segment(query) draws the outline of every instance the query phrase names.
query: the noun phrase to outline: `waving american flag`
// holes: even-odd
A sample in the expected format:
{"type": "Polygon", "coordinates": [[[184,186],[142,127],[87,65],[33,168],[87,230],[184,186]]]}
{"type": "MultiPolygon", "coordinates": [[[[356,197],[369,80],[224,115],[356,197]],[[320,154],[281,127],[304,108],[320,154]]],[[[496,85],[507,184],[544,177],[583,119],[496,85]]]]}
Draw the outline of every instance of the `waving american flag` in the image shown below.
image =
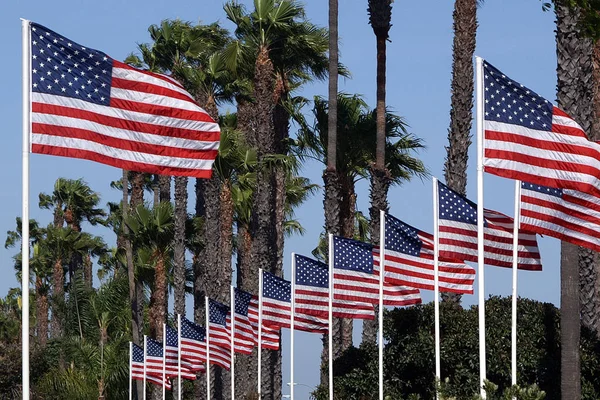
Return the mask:
{"type": "MultiPolygon", "coordinates": [[[[197,324],[181,316],[181,339],[182,357],[192,363],[194,369],[200,369],[206,362],[206,328],[197,324]]],[[[231,365],[231,356],[229,350],[211,343],[210,346],[210,362],[223,368],[229,369],[231,365]]]]}
{"type": "MultiPolygon", "coordinates": [[[[131,375],[132,379],[137,380],[144,380],[144,349],[137,345],[131,342],[131,375]]],[[[160,377],[150,374],[146,373],[146,380],[149,382],[160,386],[165,385],[166,389],[171,390],[172,388],[170,381],[168,379],[162,380],[162,372],[160,377]]]]}

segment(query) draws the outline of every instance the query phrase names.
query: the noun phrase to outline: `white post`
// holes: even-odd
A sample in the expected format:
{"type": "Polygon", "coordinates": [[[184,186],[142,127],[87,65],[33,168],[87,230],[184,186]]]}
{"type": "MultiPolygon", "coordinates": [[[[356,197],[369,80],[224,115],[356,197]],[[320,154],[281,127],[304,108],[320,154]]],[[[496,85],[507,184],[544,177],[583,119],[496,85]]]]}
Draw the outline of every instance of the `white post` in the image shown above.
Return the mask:
{"type": "Polygon", "coordinates": [[[231,384],[231,399],[235,400],[235,296],[234,287],[230,284],[230,304],[231,326],[231,340],[231,366],[230,370],[231,384]]]}
{"type": "Polygon", "coordinates": [[[165,400],[166,396],[166,384],[165,386],[166,378],[166,325],[167,324],[163,323],[163,363],[162,367],[163,371],[162,377],[163,381],[162,390],[162,400],[165,400]]]}
{"type": "MultiPolygon", "coordinates": [[[[515,196],[514,215],[513,238],[513,253],[512,276],[512,314],[511,337],[511,365],[512,385],[517,385],[517,297],[518,259],[518,245],[520,222],[520,210],[521,185],[521,181],[517,180],[515,182],[515,196]]],[[[516,396],[512,398],[516,400],[516,396]]]]}
{"type": "Polygon", "coordinates": [[[205,315],[206,337],[206,390],[207,388],[206,396],[206,400],[210,400],[211,396],[210,377],[210,345],[209,312],[209,298],[205,295],[205,315]]]}
{"type": "Polygon", "coordinates": [[[177,319],[178,329],[177,327],[178,335],[178,373],[179,371],[178,380],[178,400],[182,400],[182,386],[181,365],[181,354],[182,350],[181,341],[181,315],[179,314],[177,315],[177,319]]]}
{"type": "Polygon", "coordinates": [[[146,400],[146,389],[147,363],[147,335],[144,335],[144,354],[143,375],[143,400],[146,400]]]}
{"type": "Polygon", "coordinates": [[[476,122],[477,144],[477,221],[478,237],[477,241],[478,245],[478,300],[479,322],[479,347],[480,369],[480,393],[482,398],[486,400],[486,393],[484,387],[484,383],[486,379],[485,312],[484,263],[485,252],[484,241],[484,211],[483,180],[484,168],[483,164],[484,160],[484,131],[483,120],[484,114],[483,91],[483,61],[481,57],[476,57],[476,122]]]}
{"type": "Polygon", "coordinates": [[[385,260],[385,212],[380,209],[380,233],[379,237],[380,257],[380,269],[379,292],[379,311],[378,315],[379,329],[378,333],[379,377],[379,400],[384,400],[383,375],[383,322],[384,304],[383,300],[384,296],[385,260]]]}
{"type": "Polygon", "coordinates": [[[129,348],[130,352],[129,363],[129,400],[132,400],[133,397],[132,392],[132,385],[133,377],[132,368],[133,364],[132,360],[133,356],[133,343],[129,341],[130,345],[129,348]]]}
{"type": "Polygon", "coordinates": [[[31,58],[30,21],[21,19],[22,37],[22,140],[22,279],[22,375],[22,400],[29,400],[30,396],[30,384],[29,343],[29,260],[30,255],[29,238],[29,165],[31,121],[30,118],[30,107],[31,73],[30,62],[31,58]]]}
{"type": "Polygon", "coordinates": [[[329,241],[328,251],[329,273],[329,286],[328,323],[329,327],[328,332],[328,351],[329,355],[328,359],[329,375],[329,400],[333,400],[334,391],[333,390],[333,309],[334,287],[334,245],[333,234],[330,233],[328,237],[329,241]]]}
{"type": "Polygon", "coordinates": [[[438,397],[437,385],[441,380],[441,367],[440,344],[440,321],[439,298],[439,234],[438,205],[439,201],[438,188],[438,180],[434,177],[432,181],[433,183],[433,201],[434,241],[434,319],[435,360],[436,393],[436,400],[438,397]]]}
{"type": "Polygon", "coordinates": [[[261,388],[262,384],[262,328],[263,299],[263,271],[261,267],[259,270],[259,298],[258,333],[258,350],[257,348],[258,356],[257,389],[258,395],[259,400],[262,400],[262,392],[261,388]]]}
{"type": "Polygon", "coordinates": [[[295,314],[295,290],[296,270],[296,266],[295,253],[292,252],[291,257],[292,257],[291,262],[291,312],[290,335],[290,399],[294,400],[294,345],[295,314]]]}

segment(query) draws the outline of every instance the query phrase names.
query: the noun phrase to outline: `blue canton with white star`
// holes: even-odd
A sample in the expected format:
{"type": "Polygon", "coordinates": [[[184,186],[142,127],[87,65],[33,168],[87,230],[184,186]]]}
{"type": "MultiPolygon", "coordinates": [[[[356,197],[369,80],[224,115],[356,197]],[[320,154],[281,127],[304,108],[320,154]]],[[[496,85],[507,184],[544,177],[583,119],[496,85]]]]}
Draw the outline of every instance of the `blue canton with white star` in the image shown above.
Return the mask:
{"type": "Polygon", "coordinates": [[[559,189],[524,182],[521,183],[523,189],[529,190],[537,192],[548,195],[551,195],[562,199],[563,191],[559,189]]]}
{"type": "Polygon", "coordinates": [[[215,301],[209,298],[209,322],[221,325],[225,327],[226,325],[226,321],[227,315],[229,311],[229,307],[221,303],[215,301]]]}
{"type": "Polygon", "coordinates": [[[202,342],[205,342],[206,332],[206,328],[193,322],[182,316],[181,321],[181,334],[183,338],[194,340],[202,342]]]}
{"type": "MultiPolygon", "coordinates": [[[[438,200],[439,204],[439,218],[473,225],[477,225],[477,205],[438,181],[438,192],[439,196],[438,200]]],[[[487,224],[484,218],[484,225],[488,225],[487,224]]]]}
{"type": "Polygon", "coordinates": [[[334,268],[343,269],[372,274],[373,272],[374,263],[372,251],[374,247],[370,244],[350,239],[334,236],[334,268]]]}
{"type": "Polygon", "coordinates": [[[32,91],[47,94],[69,97],[101,105],[110,105],[110,98],[113,60],[102,52],[82,46],[36,23],[31,23],[31,69],[32,91]]]}
{"type": "Polygon", "coordinates": [[[551,131],[552,121],[553,105],[548,101],[531,90],[519,83],[510,79],[500,71],[484,60],[484,78],[485,120],[494,121],[522,126],[527,128],[546,131],[551,131]]]}
{"type": "Polygon", "coordinates": [[[166,328],[166,346],[178,348],[178,331],[173,328],[167,325],[166,328]]]}
{"type": "Polygon", "coordinates": [[[143,363],[144,361],[144,353],[143,348],[135,344],[132,344],[132,362],[137,363],[143,363]]]}
{"type": "Polygon", "coordinates": [[[263,297],[269,298],[275,300],[291,303],[291,282],[285,280],[267,272],[263,270],[263,297]]]}
{"type": "Polygon", "coordinates": [[[146,354],[150,357],[158,357],[162,358],[163,356],[163,344],[151,338],[147,338],[147,345],[146,354]]]}
{"type": "Polygon", "coordinates": [[[418,230],[394,217],[386,213],[385,220],[385,248],[397,252],[417,257],[420,255],[421,248],[423,244],[418,235],[418,230]]]}
{"type": "Polygon", "coordinates": [[[296,269],[296,284],[301,285],[325,288],[329,288],[329,272],[328,267],[325,263],[300,255],[295,255],[296,269]]]}
{"type": "Polygon", "coordinates": [[[234,290],[235,312],[236,313],[247,317],[248,313],[248,309],[252,298],[252,294],[235,288],[234,290]]]}

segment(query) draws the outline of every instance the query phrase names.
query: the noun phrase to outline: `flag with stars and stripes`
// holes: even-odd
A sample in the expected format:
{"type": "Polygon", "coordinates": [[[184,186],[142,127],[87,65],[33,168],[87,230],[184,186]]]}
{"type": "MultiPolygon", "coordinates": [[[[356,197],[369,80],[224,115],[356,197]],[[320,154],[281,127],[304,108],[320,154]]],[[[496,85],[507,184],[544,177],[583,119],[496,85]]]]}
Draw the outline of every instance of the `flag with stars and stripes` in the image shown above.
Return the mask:
{"type": "Polygon", "coordinates": [[[233,316],[235,324],[231,324],[232,313],[230,312],[227,317],[227,325],[233,328],[234,332],[234,351],[238,353],[247,354],[251,354],[256,342],[256,333],[248,317],[248,310],[252,296],[251,294],[234,288],[234,305],[233,316]]]}
{"type": "MultiPolygon", "coordinates": [[[[178,337],[177,330],[167,325],[166,327],[165,346],[165,356],[168,374],[174,376],[178,376],[178,356],[179,352],[178,347],[178,337]]],[[[182,378],[186,379],[195,380],[197,372],[205,372],[205,366],[195,366],[190,362],[186,360],[182,357],[181,362],[181,372],[182,378]]]]}
{"type": "Polygon", "coordinates": [[[522,182],[521,195],[521,227],[530,231],[557,238],[561,240],[600,252],[600,197],[568,189],[557,189],[529,183],[522,182]]]}
{"type": "MultiPolygon", "coordinates": [[[[278,277],[263,270],[262,307],[262,319],[263,325],[272,325],[287,328],[291,328],[291,282],[278,277]]],[[[328,318],[324,318],[312,315],[295,312],[295,329],[309,332],[320,333],[326,333],[328,330],[328,318]]]]}
{"type": "MultiPolygon", "coordinates": [[[[262,331],[262,349],[278,350],[280,345],[280,326],[271,326],[263,322],[262,331]]],[[[256,343],[258,343],[259,309],[259,300],[258,296],[252,295],[252,297],[248,309],[248,317],[256,333],[256,343]]]]}
{"type": "MultiPolygon", "coordinates": [[[[375,267],[373,255],[373,245],[355,240],[334,236],[334,299],[376,304],[379,302],[379,285],[380,280],[379,268],[375,267]]],[[[401,306],[412,305],[421,303],[420,293],[418,289],[384,281],[384,305],[391,306],[401,306]]]]}
{"type": "MultiPolygon", "coordinates": [[[[164,362],[163,353],[163,343],[151,338],[147,338],[146,343],[146,370],[147,374],[163,377],[163,366],[164,362]]],[[[165,370],[167,378],[170,374],[165,370]]]]}
{"type": "MultiPolygon", "coordinates": [[[[329,267],[324,263],[301,255],[295,254],[295,260],[296,268],[294,294],[296,312],[319,316],[328,318],[329,312],[329,267]]],[[[342,318],[363,319],[375,319],[373,303],[363,303],[334,299],[332,306],[332,312],[334,317],[342,318]]]]}
{"type": "MultiPolygon", "coordinates": [[[[205,327],[197,324],[181,316],[181,338],[182,358],[192,363],[194,370],[199,369],[201,365],[205,365],[207,359],[206,354],[206,331],[205,327]]],[[[210,362],[223,368],[229,370],[231,365],[231,356],[229,350],[217,345],[210,343],[210,362]]]]}
{"type": "MultiPolygon", "coordinates": [[[[137,345],[132,342],[132,351],[131,358],[132,356],[131,369],[131,376],[133,380],[144,380],[144,349],[137,345]]],[[[170,381],[168,379],[162,380],[162,372],[160,377],[146,373],[146,380],[151,383],[160,386],[165,385],[166,389],[171,390],[172,388],[170,381]]]]}
{"type": "Polygon", "coordinates": [[[219,146],[219,127],[182,86],[170,77],[137,69],[113,59],[104,53],[81,45],[41,25],[30,22],[31,76],[31,152],[90,160],[128,170],[157,174],[209,178],[219,146]]]}
{"type": "MultiPolygon", "coordinates": [[[[477,229],[477,205],[438,181],[439,227],[439,256],[474,262],[478,262],[477,229]]],[[[501,213],[486,209],[484,213],[484,236],[485,262],[487,265],[512,268],[513,241],[513,219],[501,213]]],[[[519,229],[518,268],[525,270],[542,270],[541,260],[535,233],[519,229]]]]}
{"type": "MultiPolygon", "coordinates": [[[[385,280],[392,283],[428,290],[434,290],[434,240],[433,235],[419,230],[386,213],[385,218],[385,280]]],[[[475,275],[475,269],[460,261],[443,258],[439,258],[438,269],[439,292],[450,292],[464,294],[472,294],[475,275]]],[[[373,253],[375,264],[379,266],[379,249],[375,248],[373,253]]]]}
{"type": "Polygon", "coordinates": [[[230,348],[231,344],[230,335],[230,325],[227,323],[229,311],[229,307],[212,299],[209,299],[208,306],[208,312],[209,316],[208,320],[209,324],[207,332],[208,332],[210,343],[226,348],[230,348]]]}
{"type": "Polygon", "coordinates": [[[485,132],[484,149],[484,160],[485,172],[509,178],[557,188],[570,189],[592,194],[600,194],[600,145],[588,140],[585,133],[575,120],[545,99],[521,84],[511,79],[484,60],[483,66],[484,108],[484,128],[485,132]]]}

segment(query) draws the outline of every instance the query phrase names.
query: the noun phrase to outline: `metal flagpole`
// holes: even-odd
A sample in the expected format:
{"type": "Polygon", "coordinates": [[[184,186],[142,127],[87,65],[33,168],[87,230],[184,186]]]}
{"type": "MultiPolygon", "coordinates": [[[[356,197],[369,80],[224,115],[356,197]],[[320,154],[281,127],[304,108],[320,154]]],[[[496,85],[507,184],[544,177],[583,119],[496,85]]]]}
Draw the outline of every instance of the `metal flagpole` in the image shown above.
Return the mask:
{"type": "Polygon", "coordinates": [[[262,398],[261,391],[262,381],[262,324],[263,300],[263,271],[261,267],[259,270],[259,295],[258,330],[258,361],[257,384],[257,388],[258,396],[259,400],[263,399],[262,398]]]}
{"type": "Polygon", "coordinates": [[[165,400],[166,396],[166,384],[165,386],[166,378],[166,325],[167,324],[163,323],[163,363],[162,367],[163,371],[162,378],[163,378],[162,393],[162,399],[165,400]]]}
{"type": "Polygon", "coordinates": [[[146,386],[147,366],[147,335],[144,335],[144,353],[143,374],[143,400],[146,400],[146,386]]]}
{"type": "Polygon", "coordinates": [[[206,389],[207,387],[206,400],[210,400],[211,395],[210,378],[210,340],[209,317],[209,298],[205,295],[205,315],[206,337],[206,389]]]}
{"type": "Polygon", "coordinates": [[[235,400],[235,353],[235,296],[234,287],[230,284],[230,303],[231,325],[231,361],[230,375],[231,379],[231,399],[235,400]]]}
{"type": "Polygon", "coordinates": [[[517,180],[515,184],[514,226],[513,227],[513,253],[512,276],[512,313],[511,336],[511,365],[512,385],[517,385],[517,289],[518,267],[518,243],[520,223],[521,201],[520,203],[521,191],[521,181],[517,180]]]}
{"type": "Polygon", "coordinates": [[[437,385],[441,380],[441,368],[440,345],[440,322],[439,299],[439,236],[438,231],[439,227],[438,212],[438,182],[437,178],[433,177],[433,201],[434,241],[434,316],[435,355],[435,366],[436,388],[436,399],[438,399],[437,385]]]}
{"type": "Polygon", "coordinates": [[[30,396],[30,377],[29,348],[29,260],[30,254],[29,239],[29,165],[31,120],[30,117],[30,105],[31,73],[30,62],[31,58],[30,21],[21,19],[22,37],[22,147],[22,266],[22,293],[21,297],[22,301],[22,400],[29,400],[30,396]]]}
{"type": "Polygon", "coordinates": [[[328,237],[329,239],[328,253],[329,271],[329,287],[328,310],[328,323],[329,327],[328,332],[328,351],[329,355],[328,359],[329,375],[329,400],[333,400],[333,328],[333,308],[334,286],[334,247],[333,234],[330,233],[328,237]]]}
{"type": "Polygon", "coordinates": [[[178,380],[178,400],[181,400],[182,396],[182,386],[181,365],[181,354],[182,350],[181,343],[181,315],[179,314],[177,315],[178,331],[178,373],[179,371],[178,380]]]}
{"type": "Polygon", "coordinates": [[[129,348],[130,352],[129,363],[129,400],[133,400],[132,387],[133,376],[132,369],[133,347],[133,344],[130,340],[129,344],[130,344],[129,348]]]}
{"type": "Polygon", "coordinates": [[[481,57],[476,57],[476,122],[477,144],[477,225],[478,237],[477,241],[478,245],[478,300],[479,322],[479,347],[480,369],[480,393],[482,398],[486,400],[486,393],[484,387],[484,383],[486,379],[485,312],[484,265],[485,248],[484,245],[484,212],[483,179],[484,169],[483,165],[484,159],[484,137],[483,116],[484,112],[483,95],[483,61],[481,57]]]}
{"type": "Polygon", "coordinates": [[[294,345],[295,314],[295,291],[296,269],[295,253],[292,252],[291,267],[291,312],[290,335],[290,399],[294,400],[294,345]]]}
{"type": "Polygon", "coordinates": [[[379,296],[379,311],[378,315],[379,329],[378,335],[379,375],[379,400],[384,400],[383,379],[383,320],[384,306],[383,306],[385,267],[385,212],[380,209],[380,233],[379,237],[380,263],[379,296]]]}

